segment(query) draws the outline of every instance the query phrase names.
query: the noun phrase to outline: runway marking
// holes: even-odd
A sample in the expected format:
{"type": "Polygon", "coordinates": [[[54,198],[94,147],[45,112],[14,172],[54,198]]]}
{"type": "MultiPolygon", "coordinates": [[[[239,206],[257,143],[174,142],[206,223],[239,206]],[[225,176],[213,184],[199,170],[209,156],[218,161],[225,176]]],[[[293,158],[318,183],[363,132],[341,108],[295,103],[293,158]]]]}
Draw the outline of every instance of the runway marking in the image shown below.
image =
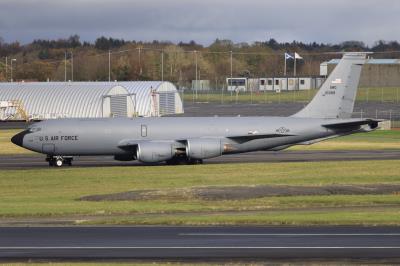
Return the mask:
{"type": "Polygon", "coordinates": [[[179,236],[400,236],[400,233],[180,233],[179,236]]]}
{"type": "Polygon", "coordinates": [[[192,246],[194,247],[186,246],[162,246],[158,247],[146,246],[125,246],[105,247],[81,246],[83,247],[75,246],[68,246],[34,247],[22,247],[0,247],[0,251],[3,250],[39,250],[41,249],[46,250],[77,249],[400,249],[400,246],[345,246],[341,247],[337,246],[328,246],[324,247],[318,246],[311,246],[307,247],[301,246],[291,246],[287,247],[283,246],[217,246],[213,247],[207,246],[192,246]]]}

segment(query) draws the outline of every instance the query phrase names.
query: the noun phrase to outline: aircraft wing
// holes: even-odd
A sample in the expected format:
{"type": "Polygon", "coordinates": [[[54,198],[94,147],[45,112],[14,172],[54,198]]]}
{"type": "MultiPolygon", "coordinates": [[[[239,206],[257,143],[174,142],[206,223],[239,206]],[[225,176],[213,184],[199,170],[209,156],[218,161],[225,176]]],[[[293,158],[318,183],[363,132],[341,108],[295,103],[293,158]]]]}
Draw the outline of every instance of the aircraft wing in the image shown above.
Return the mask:
{"type": "Polygon", "coordinates": [[[239,143],[242,143],[257,139],[273,138],[286,137],[290,136],[294,136],[295,135],[287,134],[248,134],[248,135],[230,136],[225,137],[232,140],[233,140],[239,143]]]}
{"type": "MultiPolygon", "coordinates": [[[[244,143],[253,140],[257,139],[274,138],[286,137],[290,136],[294,136],[295,135],[287,134],[278,134],[273,133],[275,134],[254,134],[242,135],[232,136],[220,137],[230,139],[238,143],[244,143]]],[[[130,139],[126,139],[124,140],[123,140],[118,143],[118,147],[124,150],[136,150],[137,147],[141,142],[148,141],[146,140],[130,139]]],[[[161,140],[159,141],[166,142],[171,142],[175,141],[177,142],[184,143],[188,140],[186,139],[178,138],[180,139],[172,140],[161,140]]]]}
{"type": "Polygon", "coordinates": [[[138,145],[141,141],[141,140],[130,139],[126,139],[124,140],[123,140],[118,143],[118,147],[124,150],[129,151],[136,150],[138,145]]]}

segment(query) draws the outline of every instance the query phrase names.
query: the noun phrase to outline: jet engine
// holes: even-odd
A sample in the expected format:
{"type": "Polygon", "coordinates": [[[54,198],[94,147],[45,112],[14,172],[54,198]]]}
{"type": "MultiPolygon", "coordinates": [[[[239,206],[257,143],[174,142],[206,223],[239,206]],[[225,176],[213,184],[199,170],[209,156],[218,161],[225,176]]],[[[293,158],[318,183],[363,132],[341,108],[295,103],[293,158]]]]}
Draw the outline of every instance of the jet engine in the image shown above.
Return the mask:
{"type": "Polygon", "coordinates": [[[149,163],[155,163],[165,161],[171,159],[175,154],[175,152],[171,143],[165,142],[145,142],[138,144],[136,155],[136,159],[140,161],[140,162],[149,163]]]}
{"type": "Polygon", "coordinates": [[[220,139],[202,139],[198,138],[200,139],[191,139],[187,140],[186,149],[186,154],[188,158],[193,159],[204,159],[216,157],[221,156],[224,149],[220,139]]]}

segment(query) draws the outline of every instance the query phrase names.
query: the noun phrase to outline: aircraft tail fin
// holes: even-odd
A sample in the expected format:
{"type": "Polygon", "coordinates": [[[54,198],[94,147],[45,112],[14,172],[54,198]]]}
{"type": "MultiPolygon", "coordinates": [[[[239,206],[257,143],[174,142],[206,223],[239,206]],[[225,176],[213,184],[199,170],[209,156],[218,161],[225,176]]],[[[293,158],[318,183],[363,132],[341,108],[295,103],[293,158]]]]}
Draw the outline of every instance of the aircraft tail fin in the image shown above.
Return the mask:
{"type": "Polygon", "coordinates": [[[360,77],[362,65],[365,63],[367,52],[350,52],[344,54],[341,60],[323,84],[315,96],[308,105],[297,113],[292,116],[294,117],[317,118],[350,118],[352,114],[360,77]]]}

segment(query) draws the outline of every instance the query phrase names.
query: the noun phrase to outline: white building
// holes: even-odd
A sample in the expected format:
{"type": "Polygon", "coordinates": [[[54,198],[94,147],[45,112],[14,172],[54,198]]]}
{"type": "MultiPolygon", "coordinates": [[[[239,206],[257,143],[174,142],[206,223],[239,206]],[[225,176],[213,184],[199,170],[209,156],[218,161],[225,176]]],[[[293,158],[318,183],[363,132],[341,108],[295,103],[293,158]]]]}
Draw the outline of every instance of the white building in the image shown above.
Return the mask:
{"type": "MultiPolygon", "coordinates": [[[[81,118],[114,117],[157,116],[183,113],[183,107],[181,98],[174,85],[168,82],[155,81],[143,82],[130,81],[128,82],[28,82],[0,83],[0,102],[13,101],[18,101],[30,120],[37,120],[61,118],[81,118]]],[[[12,118],[16,111],[14,107],[10,107],[3,112],[3,118],[12,118]]]]}
{"type": "Polygon", "coordinates": [[[247,90],[247,78],[228,78],[226,79],[227,85],[227,91],[232,91],[236,92],[243,91],[243,92],[247,90]]]}

